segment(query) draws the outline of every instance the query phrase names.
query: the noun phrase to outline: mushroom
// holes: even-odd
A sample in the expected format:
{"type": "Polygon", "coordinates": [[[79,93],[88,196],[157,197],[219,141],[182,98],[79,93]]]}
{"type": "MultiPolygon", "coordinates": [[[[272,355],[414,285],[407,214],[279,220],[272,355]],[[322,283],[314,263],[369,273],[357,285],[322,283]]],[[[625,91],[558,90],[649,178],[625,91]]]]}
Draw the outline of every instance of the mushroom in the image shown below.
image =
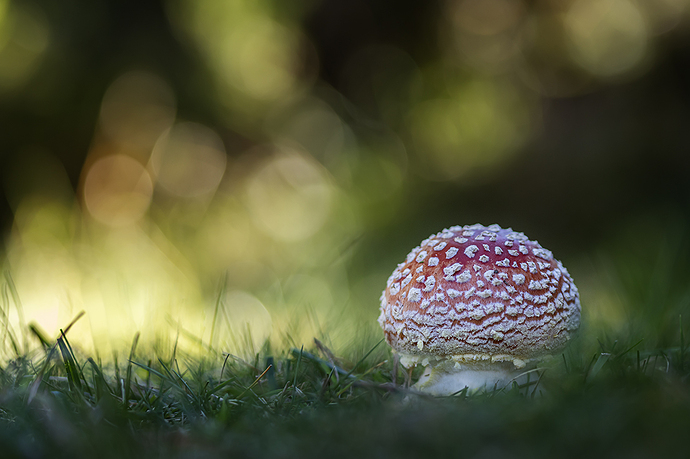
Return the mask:
{"type": "Polygon", "coordinates": [[[564,266],[538,243],[528,239],[524,234],[495,225],[476,225],[454,226],[422,241],[392,273],[382,294],[379,320],[387,341],[400,356],[400,362],[406,369],[418,364],[426,366],[425,372],[416,384],[416,388],[437,395],[453,394],[467,387],[471,390],[500,388],[509,383],[533,361],[562,349],[580,324],[580,302],[577,288],[564,266]]]}

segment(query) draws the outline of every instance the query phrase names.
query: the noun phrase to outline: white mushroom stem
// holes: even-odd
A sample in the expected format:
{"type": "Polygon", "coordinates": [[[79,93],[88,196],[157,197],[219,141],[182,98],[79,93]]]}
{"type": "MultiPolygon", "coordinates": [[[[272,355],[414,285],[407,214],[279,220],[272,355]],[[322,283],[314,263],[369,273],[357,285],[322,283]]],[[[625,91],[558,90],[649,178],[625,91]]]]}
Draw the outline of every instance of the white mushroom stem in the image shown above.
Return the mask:
{"type": "Polygon", "coordinates": [[[452,395],[466,388],[471,392],[486,390],[501,389],[510,384],[517,374],[512,364],[504,363],[483,367],[463,365],[451,362],[427,366],[423,374],[414,386],[415,388],[434,395],[452,395]]]}
{"type": "Polygon", "coordinates": [[[518,359],[511,361],[493,361],[489,360],[470,362],[459,362],[454,359],[431,359],[409,358],[412,356],[402,356],[401,361],[409,367],[419,363],[426,365],[424,373],[413,387],[419,390],[435,395],[451,395],[459,392],[466,388],[470,392],[499,390],[511,385],[514,380],[519,384],[527,383],[528,378],[524,368],[525,362],[518,359]]]}

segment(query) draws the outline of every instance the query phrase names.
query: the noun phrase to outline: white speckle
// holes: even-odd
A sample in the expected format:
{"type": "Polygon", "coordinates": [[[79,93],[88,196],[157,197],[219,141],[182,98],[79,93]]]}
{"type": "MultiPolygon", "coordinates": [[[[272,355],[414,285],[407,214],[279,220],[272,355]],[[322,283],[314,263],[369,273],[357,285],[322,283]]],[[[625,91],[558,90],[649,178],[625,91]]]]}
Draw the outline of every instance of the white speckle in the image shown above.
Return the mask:
{"type": "Polygon", "coordinates": [[[460,302],[455,305],[455,309],[460,312],[461,311],[465,310],[467,306],[466,304],[460,302]]]}
{"type": "Polygon", "coordinates": [[[460,296],[461,292],[457,290],[453,289],[448,289],[447,292],[449,298],[454,299],[460,296]]]}
{"type": "Polygon", "coordinates": [[[511,232],[513,233],[509,233],[506,237],[507,239],[520,240],[518,241],[527,240],[527,238],[523,233],[515,232],[511,232]]]}
{"type": "Polygon", "coordinates": [[[487,227],[487,229],[491,231],[497,232],[501,230],[501,229],[500,225],[497,224],[493,224],[487,227]]]}
{"type": "Polygon", "coordinates": [[[433,267],[433,266],[437,266],[439,262],[439,259],[436,257],[430,257],[428,260],[428,266],[433,267]]]}
{"type": "Polygon", "coordinates": [[[517,262],[514,261],[512,265],[512,267],[517,268],[518,266],[517,262]]]}
{"type": "Polygon", "coordinates": [[[445,275],[447,276],[451,276],[453,275],[462,268],[462,264],[458,263],[455,263],[443,269],[445,275]]]}
{"type": "Polygon", "coordinates": [[[509,250],[508,249],[508,253],[512,256],[518,256],[519,254],[520,253],[516,250],[511,250],[513,249],[509,250]]]}
{"type": "Polygon", "coordinates": [[[439,244],[432,248],[436,251],[439,251],[446,247],[447,243],[445,242],[440,242],[439,244]]]}
{"type": "Polygon", "coordinates": [[[490,251],[490,248],[488,244],[483,244],[483,247],[485,251],[490,251]]]}
{"type": "Polygon", "coordinates": [[[485,309],[491,313],[495,313],[502,312],[504,309],[504,305],[501,303],[492,303],[488,305],[487,305],[485,309]]]}
{"type": "Polygon", "coordinates": [[[417,346],[419,350],[423,350],[424,344],[422,339],[419,339],[417,342],[417,346]]]}
{"type": "Polygon", "coordinates": [[[514,243],[510,240],[506,240],[504,244],[504,245],[508,247],[512,247],[514,243]]]}
{"type": "Polygon", "coordinates": [[[561,309],[565,304],[564,298],[562,294],[559,294],[555,299],[555,305],[557,309],[561,309]]]}
{"type": "Polygon", "coordinates": [[[481,270],[481,267],[478,265],[473,265],[473,269],[476,273],[477,272],[481,270]]]}
{"type": "Polygon", "coordinates": [[[484,311],[480,308],[471,311],[469,314],[470,317],[475,320],[479,320],[483,318],[486,315],[484,311]]]}
{"type": "Polygon", "coordinates": [[[519,295],[515,297],[515,301],[518,303],[522,304],[524,302],[524,298],[520,295],[519,295]]]}
{"type": "Polygon", "coordinates": [[[471,287],[470,289],[464,292],[464,294],[465,298],[469,298],[469,297],[473,296],[476,290],[476,288],[475,287],[471,287]]]}
{"type": "Polygon", "coordinates": [[[455,241],[461,244],[468,242],[468,239],[463,237],[457,237],[453,239],[455,240],[455,241]]]}
{"type": "Polygon", "coordinates": [[[414,302],[416,302],[415,303],[420,301],[422,297],[422,293],[420,289],[416,288],[411,288],[409,289],[408,300],[414,302]]]}
{"type": "Polygon", "coordinates": [[[529,252],[526,246],[522,245],[520,245],[519,250],[522,253],[526,255],[530,253],[529,252]]]}
{"type": "Polygon", "coordinates": [[[422,251],[417,255],[416,260],[416,262],[420,263],[426,258],[427,254],[427,252],[426,251],[422,251]]]}
{"type": "Polygon", "coordinates": [[[444,231],[444,232],[440,234],[440,237],[448,239],[448,238],[452,238],[454,235],[454,233],[449,231],[444,231]]]}
{"type": "Polygon", "coordinates": [[[548,300],[547,296],[545,295],[538,295],[534,297],[533,300],[535,304],[543,304],[547,302],[548,300]]]}
{"type": "Polygon", "coordinates": [[[504,334],[501,332],[493,330],[491,334],[492,339],[496,341],[502,341],[504,338],[504,334]]]}
{"type": "Polygon", "coordinates": [[[519,264],[521,265],[520,266],[523,271],[527,271],[528,270],[528,266],[527,263],[523,262],[519,264]]]}
{"type": "Polygon", "coordinates": [[[488,281],[492,278],[495,272],[494,270],[488,270],[484,273],[483,277],[488,281]]]}
{"type": "Polygon", "coordinates": [[[400,283],[393,283],[390,287],[390,294],[392,295],[396,295],[399,293],[400,289],[400,283]]]}
{"type": "Polygon", "coordinates": [[[464,253],[467,257],[472,258],[474,257],[475,253],[479,250],[477,246],[475,245],[470,245],[465,249],[464,253]]]}
{"type": "Polygon", "coordinates": [[[503,249],[499,246],[495,246],[495,254],[497,255],[501,255],[503,253],[503,249]]]}
{"type": "Polygon", "coordinates": [[[466,236],[467,237],[471,236],[475,233],[474,231],[470,231],[466,230],[467,231],[463,231],[462,236],[466,236]]]}
{"type": "Polygon", "coordinates": [[[460,283],[464,283],[468,281],[472,278],[471,274],[469,270],[466,270],[456,276],[456,282],[460,283]]]}
{"type": "Polygon", "coordinates": [[[425,288],[422,290],[425,292],[429,292],[432,290],[436,283],[436,279],[432,276],[428,276],[425,282],[425,288]]]}
{"type": "Polygon", "coordinates": [[[405,276],[409,274],[412,271],[408,268],[407,268],[402,272],[401,276],[405,276]]]}
{"type": "Polygon", "coordinates": [[[454,247],[450,247],[446,252],[446,259],[450,259],[454,257],[458,252],[459,251],[458,248],[454,247]]]}
{"type": "Polygon", "coordinates": [[[498,272],[497,277],[503,280],[505,280],[509,277],[507,273],[503,272],[498,272]]]}
{"type": "Polygon", "coordinates": [[[550,267],[550,265],[551,264],[540,261],[537,261],[537,265],[538,265],[540,270],[544,270],[550,267]]]}
{"type": "Polygon", "coordinates": [[[497,295],[498,297],[499,298],[505,301],[507,301],[511,299],[510,295],[507,292],[503,291],[497,295]]]}
{"type": "Polygon", "coordinates": [[[539,290],[546,289],[548,285],[548,279],[543,279],[539,281],[535,280],[531,280],[529,284],[528,288],[532,290],[539,290]]]}
{"type": "Polygon", "coordinates": [[[480,235],[475,237],[475,240],[480,241],[484,240],[486,238],[482,235],[480,235]]]}
{"type": "Polygon", "coordinates": [[[510,306],[506,308],[506,310],[505,314],[509,316],[517,316],[519,313],[519,309],[513,306],[510,306]]]}
{"type": "Polygon", "coordinates": [[[489,257],[486,255],[481,255],[479,258],[480,261],[485,263],[489,261],[489,257]]]}
{"type": "Polygon", "coordinates": [[[477,287],[481,288],[485,286],[484,282],[480,280],[476,280],[478,281],[476,283],[477,287]]]}
{"type": "Polygon", "coordinates": [[[532,301],[534,298],[535,297],[531,294],[527,292],[523,292],[523,294],[524,298],[528,301],[532,301]]]}
{"type": "Polygon", "coordinates": [[[423,283],[425,279],[425,277],[426,276],[422,275],[416,278],[417,283],[418,282],[423,283]]]}
{"type": "Polygon", "coordinates": [[[491,297],[492,295],[492,294],[491,290],[487,289],[486,290],[480,291],[476,293],[477,295],[478,296],[485,299],[491,297]]]}
{"type": "Polygon", "coordinates": [[[532,253],[536,256],[544,259],[548,261],[552,260],[552,254],[553,253],[548,250],[541,248],[533,248],[532,253]]]}
{"type": "Polygon", "coordinates": [[[438,292],[435,297],[436,301],[438,301],[440,302],[445,300],[445,296],[444,293],[440,292],[438,292]]]}
{"type": "Polygon", "coordinates": [[[430,305],[430,300],[426,299],[422,300],[422,301],[420,305],[420,308],[425,309],[430,305]]]}
{"type": "Polygon", "coordinates": [[[503,283],[503,281],[499,278],[496,277],[492,279],[491,282],[492,285],[497,286],[503,283]]]}
{"type": "Polygon", "coordinates": [[[532,262],[534,261],[528,261],[527,264],[529,268],[530,273],[535,273],[537,272],[537,268],[536,263],[532,262]]]}
{"type": "Polygon", "coordinates": [[[506,285],[505,287],[508,292],[513,294],[517,292],[517,291],[514,286],[506,285]]]}
{"type": "Polygon", "coordinates": [[[513,282],[514,282],[519,285],[520,285],[524,284],[525,280],[526,280],[525,275],[521,274],[514,274],[513,277],[513,282]]]}
{"type": "Polygon", "coordinates": [[[405,288],[404,287],[411,282],[412,278],[412,276],[413,275],[409,274],[402,280],[401,285],[401,287],[405,288]]]}
{"type": "Polygon", "coordinates": [[[415,271],[417,272],[415,273],[421,273],[423,270],[423,265],[421,265],[417,267],[415,271]]]}
{"type": "Polygon", "coordinates": [[[498,266],[505,267],[509,267],[510,265],[510,260],[507,258],[505,258],[505,259],[501,261],[497,261],[495,264],[498,266]]]}
{"type": "Polygon", "coordinates": [[[397,270],[395,270],[390,279],[390,282],[394,282],[398,280],[402,277],[401,273],[397,270]]]}

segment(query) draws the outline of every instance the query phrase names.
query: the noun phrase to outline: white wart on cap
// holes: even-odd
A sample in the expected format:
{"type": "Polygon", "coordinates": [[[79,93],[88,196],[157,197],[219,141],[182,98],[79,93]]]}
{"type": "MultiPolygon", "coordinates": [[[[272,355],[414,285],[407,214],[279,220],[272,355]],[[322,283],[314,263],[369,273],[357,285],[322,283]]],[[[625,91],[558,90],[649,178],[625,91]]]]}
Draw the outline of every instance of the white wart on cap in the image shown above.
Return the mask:
{"type": "Polygon", "coordinates": [[[564,266],[538,243],[530,240],[522,233],[492,225],[487,227],[478,224],[467,226],[453,226],[421,242],[393,272],[381,297],[381,312],[379,320],[387,341],[400,355],[404,366],[419,364],[430,365],[425,375],[416,386],[434,393],[452,393],[465,387],[478,388],[509,380],[512,371],[523,368],[526,362],[562,349],[580,323],[580,302],[577,288],[564,266]]]}

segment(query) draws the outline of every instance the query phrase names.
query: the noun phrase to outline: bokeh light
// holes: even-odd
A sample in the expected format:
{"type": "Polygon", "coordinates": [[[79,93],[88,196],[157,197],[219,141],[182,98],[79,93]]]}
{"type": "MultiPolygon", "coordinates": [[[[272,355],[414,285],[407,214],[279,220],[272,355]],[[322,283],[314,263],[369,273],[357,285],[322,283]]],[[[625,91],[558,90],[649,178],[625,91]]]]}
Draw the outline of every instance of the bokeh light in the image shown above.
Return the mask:
{"type": "Polygon", "coordinates": [[[215,190],[218,186],[225,172],[227,160],[223,143],[219,136],[209,128],[195,123],[181,123],[175,125],[158,139],[152,153],[151,164],[158,185],[168,192],[181,197],[193,197],[206,194],[215,190]]]}
{"type": "Polygon", "coordinates": [[[284,241],[299,241],[311,236],[321,229],[327,218],[331,209],[331,188],[325,171],[320,166],[298,151],[287,148],[279,148],[248,180],[246,192],[246,201],[252,219],[257,227],[275,240],[284,241]]]}
{"type": "Polygon", "coordinates": [[[297,98],[279,106],[267,116],[265,130],[277,143],[290,144],[302,149],[326,165],[331,164],[339,159],[346,147],[346,143],[354,137],[348,128],[335,111],[327,102],[312,96],[297,98]]]}
{"type": "Polygon", "coordinates": [[[615,76],[630,71],[642,62],[647,51],[649,38],[645,20],[635,3],[628,0],[575,0],[570,6],[565,17],[566,30],[571,41],[571,50],[576,61],[592,74],[603,76],[615,76]]]}
{"type": "Polygon", "coordinates": [[[507,164],[510,158],[530,135],[532,117],[529,100],[509,84],[483,79],[468,82],[460,81],[449,88],[450,97],[428,100],[416,106],[410,114],[410,132],[419,155],[421,170],[428,177],[435,180],[445,180],[465,177],[507,164]]]}
{"type": "Polygon", "coordinates": [[[3,0],[0,4],[0,91],[8,91],[16,88],[26,81],[37,68],[43,56],[50,45],[50,26],[43,11],[37,5],[3,0]]]}
{"type": "Polygon", "coordinates": [[[462,59],[472,66],[483,71],[495,72],[508,70],[515,62],[520,54],[522,42],[519,32],[519,26],[525,15],[525,6],[521,0],[463,0],[459,1],[448,1],[446,5],[450,28],[445,34],[448,38],[453,41],[462,59]]]}
{"type": "Polygon", "coordinates": [[[228,118],[237,129],[251,130],[250,122],[255,120],[274,102],[289,96],[310,81],[303,78],[311,67],[308,57],[314,58],[313,48],[306,37],[284,16],[280,21],[274,16],[270,2],[243,0],[231,2],[218,2],[211,0],[195,1],[181,0],[168,3],[169,16],[182,39],[190,41],[200,49],[214,75],[216,94],[221,97],[217,100],[227,108],[228,118]]]}
{"type": "Polygon", "coordinates": [[[151,73],[138,71],[132,71],[122,75],[113,82],[104,95],[100,113],[100,127],[109,139],[131,149],[141,149],[148,153],[160,135],[171,126],[175,118],[175,97],[173,92],[166,82],[159,77],[151,73]]]}
{"type": "MultiPolygon", "coordinates": [[[[219,311],[222,316],[215,318],[222,323],[215,325],[226,332],[219,334],[232,344],[229,348],[249,350],[248,356],[258,352],[266,341],[272,336],[273,328],[271,315],[262,303],[256,297],[245,291],[228,291],[222,300],[222,306],[219,311]]],[[[212,345],[217,344],[211,341],[212,345]]]]}
{"type": "Polygon", "coordinates": [[[83,196],[85,207],[94,218],[103,223],[113,226],[123,226],[137,221],[145,214],[150,204],[153,191],[153,184],[150,176],[142,164],[128,156],[119,154],[107,156],[96,161],[87,171],[83,187],[83,196]]]}

